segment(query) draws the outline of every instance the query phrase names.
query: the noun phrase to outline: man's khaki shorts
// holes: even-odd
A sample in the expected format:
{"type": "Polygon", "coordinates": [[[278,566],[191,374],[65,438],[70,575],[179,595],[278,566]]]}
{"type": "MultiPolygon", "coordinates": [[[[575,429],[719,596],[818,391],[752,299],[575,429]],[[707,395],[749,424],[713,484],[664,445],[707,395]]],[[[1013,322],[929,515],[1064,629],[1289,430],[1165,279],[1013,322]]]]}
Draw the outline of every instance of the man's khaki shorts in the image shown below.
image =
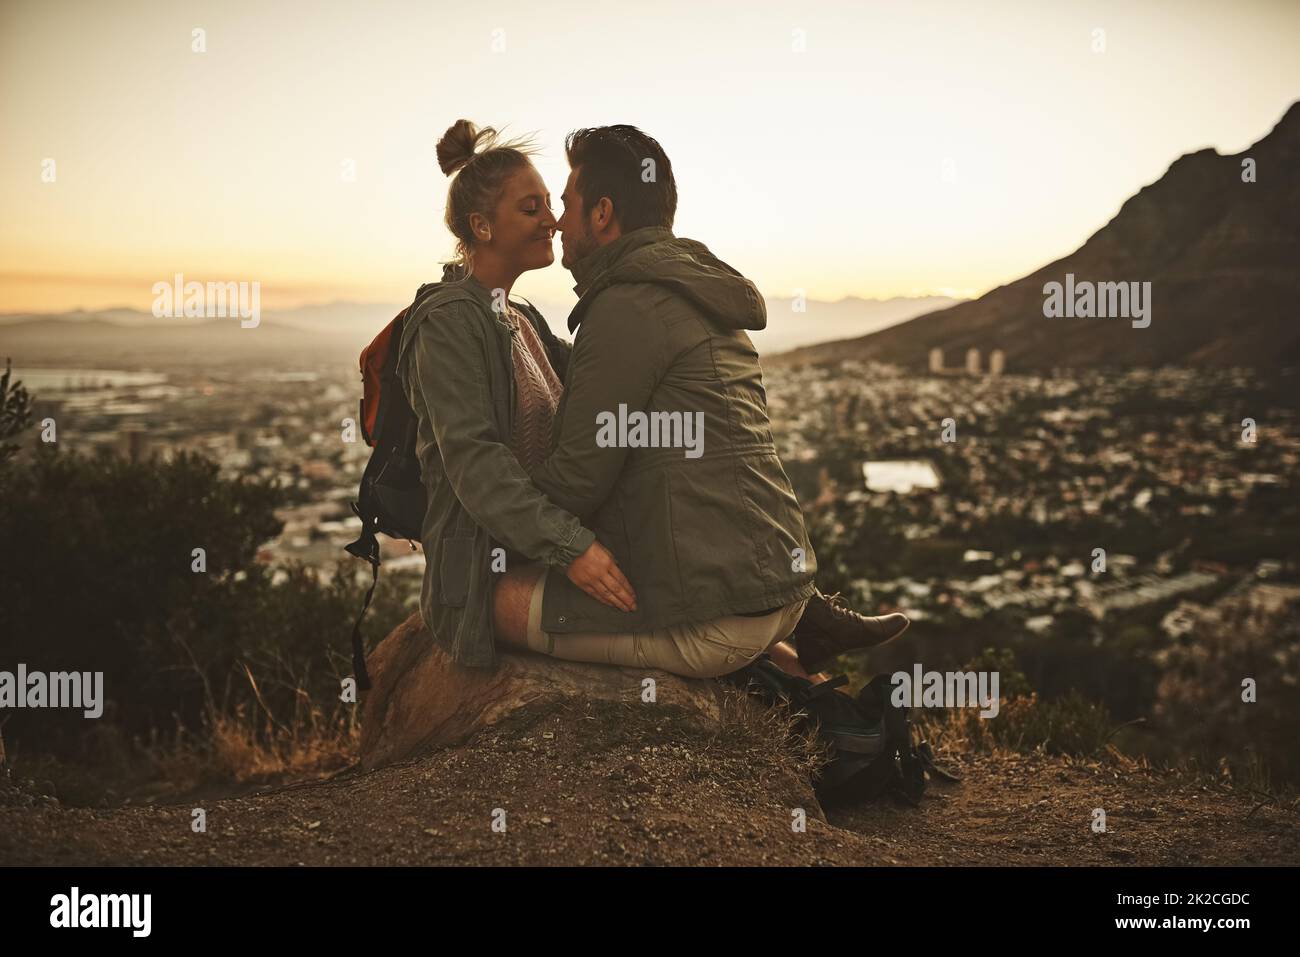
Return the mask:
{"type": "Polygon", "coordinates": [[[566,660],[658,669],[689,677],[715,677],[732,672],[752,662],[771,646],[789,636],[802,615],[808,599],[798,600],[764,617],[727,616],[705,622],[675,625],[650,631],[618,633],[599,632],[549,633],[542,630],[542,602],[548,572],[540,576],[531,596],[526,640],[532,650],[566,660]]]}

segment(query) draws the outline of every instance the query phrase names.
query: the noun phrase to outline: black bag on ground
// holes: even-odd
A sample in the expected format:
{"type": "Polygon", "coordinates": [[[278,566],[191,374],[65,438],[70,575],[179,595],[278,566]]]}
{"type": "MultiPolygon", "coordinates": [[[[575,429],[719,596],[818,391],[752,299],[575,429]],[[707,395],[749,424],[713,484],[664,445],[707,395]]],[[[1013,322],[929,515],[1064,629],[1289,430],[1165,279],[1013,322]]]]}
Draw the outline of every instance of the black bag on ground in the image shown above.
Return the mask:
{"type": "Polygon", "coordinates": [[[848,680],[843,674],[820,684],[786,673],[765,654],[748,666],[725,676],[726,680],[763,697],[769,704],[786,703],[804,728],[813,729],[828,746],[829,761],[813,785],[819,801],[828,807],[886,796],[915,807],[925,791],[927,770],[951,782],[959,779],[934,765],[932,750],[925,741],[914,744],[907,708],[891,705],[889,678],[878,674],[854,697],[836,690],[848,680]]]}

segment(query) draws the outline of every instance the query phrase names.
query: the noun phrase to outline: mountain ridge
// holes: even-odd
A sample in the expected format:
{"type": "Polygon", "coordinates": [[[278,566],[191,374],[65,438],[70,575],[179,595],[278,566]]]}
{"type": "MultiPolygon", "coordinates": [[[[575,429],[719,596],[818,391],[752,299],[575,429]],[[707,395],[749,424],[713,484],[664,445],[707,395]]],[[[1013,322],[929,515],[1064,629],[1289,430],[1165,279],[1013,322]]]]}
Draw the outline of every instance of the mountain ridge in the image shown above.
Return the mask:
{"type": "Polygon", "coordinates": [[[930,348],[943,348],[947,365],[960,365],[967,348],[1004,351],[1008,371],[1045,371],[1053,367],[1148,366],[1174,364],[1276,368],[1300,363],[1300,336],[1289,316],[1300,296],[1300,185],[1290,173],[1300,156],[1300,103],[1295,103],[1265,136],[1240,153],[1223,154],[1206,147],[1177,157],[1160,178],[1127,197],[1116,214],[1072,252],[969,301],[929,313],[867,336],[804,347],[771,358],[776,364],[823,363],[849,359],[894,363],[915,372],[926,368],[930,348]],[[1135,330],[1125,319],[1047,319],[1043,314],[1044,284],[1063,281],[1068,273],[1086,281],[1151,281],[1153,318],[1149,328],[1135,330]],[[1256,160],[1257,182],[1243,182],[1241,169],[1246,158],[1256,160]]]}

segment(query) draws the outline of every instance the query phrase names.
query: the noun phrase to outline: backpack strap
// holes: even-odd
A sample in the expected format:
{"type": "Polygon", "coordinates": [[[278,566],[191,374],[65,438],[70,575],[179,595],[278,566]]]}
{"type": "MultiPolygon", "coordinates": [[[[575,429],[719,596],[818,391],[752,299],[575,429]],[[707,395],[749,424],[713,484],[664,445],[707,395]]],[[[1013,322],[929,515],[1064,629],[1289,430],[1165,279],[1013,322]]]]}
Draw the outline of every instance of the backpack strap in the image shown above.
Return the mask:
{"type": "Polygon", "coordinates": [[[807,686],[800,686],[796,688],[795,693],[799,700],[806,703],[817,700],[841,686],[848,683],[848,677],[842,674],[820,683],[811,683],[807,686]]]}
{"type": "Polygon", "coordinates": [[[962,780],[960,776],[954,774],[939,766],[935,762],[932,748],[928,742],[923,740],[915,746],[915,752],[922,763],[926,772],[933,774],[949,782],[958,783],[962,780]]]}
{"type": "Polygon", "coordinates": [[[889,793],[897,799],[911,806],[918,806],[926,785],[926,765],[914,747],[911,725],[908,718],[909,708],[905,706],[897,707],[890,702],[889,679],[884,675],[877,675],[863,690],[863,694],[872,696],[880,705],[887,738],[898,759],[898,773],[889,787],[889,793]]]}
{"type": "Polygon", "coordinates": [[[366,594],[362,609],[354,624],[351,640],[352,644],[353,669],[360,690],[370,690],[371,684],[365,662],[364,646],[360,630],[361,622],[371,603],[377,584],[379,565],[379,561],[375,561],[371,563],[372,573],[372,583],[366,594]]]}

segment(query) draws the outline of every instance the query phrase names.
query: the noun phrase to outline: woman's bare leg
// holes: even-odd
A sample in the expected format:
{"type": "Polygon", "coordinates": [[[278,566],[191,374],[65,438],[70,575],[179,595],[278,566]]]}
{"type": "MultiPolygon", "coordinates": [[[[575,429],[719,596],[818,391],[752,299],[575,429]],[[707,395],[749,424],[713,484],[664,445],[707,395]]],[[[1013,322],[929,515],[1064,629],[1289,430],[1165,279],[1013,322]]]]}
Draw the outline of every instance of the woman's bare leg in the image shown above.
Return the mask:
{"type": "Polygon", "coordinates": [[[787,641],[780,641],[769,647],[766,652],[775,664],[783,670],[792,675],[805,678],[815,683],[820,683],[829,679],[829,675],[824,673],[810,674],[803,669],[799,662],[796,650],[787,641]]]}
{"type": "Polygon", "coordinates": [[[527,635],[528,619],[531,597],[538,580],[544,573],[546,569],[530,566],[505,572],[495,584],[493,599],[493,618],[495,637],[498,642],[513,649],[528,650],[527,635]]]}

